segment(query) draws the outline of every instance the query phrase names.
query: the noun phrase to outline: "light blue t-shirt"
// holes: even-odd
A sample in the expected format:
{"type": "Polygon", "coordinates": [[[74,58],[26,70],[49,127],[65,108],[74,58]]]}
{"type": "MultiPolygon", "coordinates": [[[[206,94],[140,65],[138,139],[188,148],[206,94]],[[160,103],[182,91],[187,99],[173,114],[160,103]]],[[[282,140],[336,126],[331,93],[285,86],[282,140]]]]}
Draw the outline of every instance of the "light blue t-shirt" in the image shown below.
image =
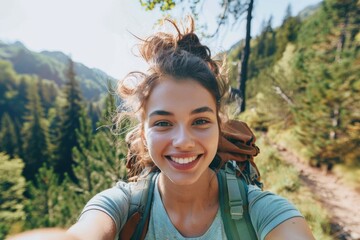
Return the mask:
{"type": "Polygon", "coordinates": [[[175,228],[170,219],[166,211],[162,202],[158,188],[158,184],[156,183],[154,191],[154,196],[152,208],[151,210],[148,231],[146,235],[145,240],[161,239],[184,240],[199,240],[222,239],[227,239],[222,221],[220,207],[218,210],[216,216],[213,221],[209,228],[203,235],[198,237],[188,238],[183,237],[179,231],[175,228]]]}
{"type": "MultiPolygon", "coordinates": [[[[263,191],[255,186],[249,184],[248,190],[249,214],[256,233],[259,239],[263,240],[268,233],[278,225],[284,221],[294,217],[302,216],[298,210],[287,200],[279,196],[267,191],[263,191]]],[[[165,210],[156,183],[154,191],[154,199],[151,211],[148,231],[146,237],[147,240],[156,239],[226,239],[226,237],[220,212],[219,210],[213,222],[206,233],[202,236],[195,238],[184,238],[172,224],[165,210]]],[[[104,212],[110,216],[116,224],[117,232],[115,239],[118,239],[119,233],[126,222],[129,208],[130,191],[132,183],[118,182],[115,187],[106,190],[94,196],[85,206],[80,216],[87,211],[92,210],[99,210],[104,212]]]]}

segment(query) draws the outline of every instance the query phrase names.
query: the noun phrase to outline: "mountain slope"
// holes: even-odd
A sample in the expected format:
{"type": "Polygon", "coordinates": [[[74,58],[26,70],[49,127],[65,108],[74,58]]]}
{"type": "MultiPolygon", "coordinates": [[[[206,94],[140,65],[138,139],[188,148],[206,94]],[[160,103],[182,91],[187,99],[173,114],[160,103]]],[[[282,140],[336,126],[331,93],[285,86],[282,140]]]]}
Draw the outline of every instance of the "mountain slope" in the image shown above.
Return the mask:
{"type": "MultiPolygon", "coordinates": [[[[53,80],[60,88],[67,80],[65,74],[67,70],[67,66],[69,61],[69,57],[63,53],[56,51],[57,52],[44,51],[39,53],[31,51],[24,46],[21,42],[16,42],[11,44],[7,44],[0,41],[0,59],[11,62],[16,72],[20,74],[25,74],[36,75],[43,79],[53,80]]],[[[80,87],[86,100],[98,100],[100,96],[106,92],[106,84],[108,80],[115,81],[114,79],[102,71],[94,68],[91,69],[80,63],[74,63],[75,71],[80,84],[80,87]]]]}

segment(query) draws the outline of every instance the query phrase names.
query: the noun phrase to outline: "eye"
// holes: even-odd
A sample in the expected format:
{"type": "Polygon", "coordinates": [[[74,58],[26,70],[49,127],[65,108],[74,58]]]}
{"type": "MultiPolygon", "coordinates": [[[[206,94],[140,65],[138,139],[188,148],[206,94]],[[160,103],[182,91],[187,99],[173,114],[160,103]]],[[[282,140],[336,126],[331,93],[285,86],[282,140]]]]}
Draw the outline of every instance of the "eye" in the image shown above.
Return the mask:
{"type": "Polygon", "coordinates": [[[197,119],[193,122],[193,126],[194,125],[202,126],[207,124],[211,122],[210,121],[206,119],[200,118],[202,119],[197,119]]]}
{"type": "Polygon", "coordinates": [[[171,126],[171,123],[167,121],[159,121],[155,122],[153,126],[160,127],[167,127],[171,126]]]}

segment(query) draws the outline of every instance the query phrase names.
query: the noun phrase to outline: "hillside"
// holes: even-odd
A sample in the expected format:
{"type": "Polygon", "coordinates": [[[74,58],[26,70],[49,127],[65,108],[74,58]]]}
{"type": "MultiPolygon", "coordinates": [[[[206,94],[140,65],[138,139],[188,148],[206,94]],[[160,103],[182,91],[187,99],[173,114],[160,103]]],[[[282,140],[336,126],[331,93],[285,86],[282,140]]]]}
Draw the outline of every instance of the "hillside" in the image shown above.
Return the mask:
{"type": "MultiPolygon", "coordinates": [[[[11,62],[15,71],[19,74],[35,75],[42,79],[54,81],[58,87],[62,87],[67,80],[65,76],[66,70],[69,60],[68,56],[61,52],[56,52],[44,51],[39,53],[31,51],[24,46],[21,42],[17,42],[9,44],[0,41],[0,60],[5,60],[11,62]]],[[[100,96],[106,94],[106,83],[108,80],[115,81],[114,79],[102,71],[94,68],[91,69],[80,63],[75,62],[74,67],[81,90],[85,99],[95,101],[99,100],[100,96]]]]}
{"type": "MultiPolygon", "coordinates": [[[[360,8],[356,1],[344,1],[326,0],[315,10],[312,6],[298,16],[287,16],[280,27],[273,29],[270,19],[261,34],[252,40],[247,85],[247,108],[252,110],[244,113],[240,118],[247,119],[255,129],[261,129],[266,131],[285,132],[291,135],[292,142],[287,143],[314,166],[327,165],[330,169],[335,165],[360,166],[360,111],[360,78],[360,15],[360,8]]],[[[236,62],[243,45],[237,45],[229,53],[229,62],[236,62]]],[[[238,74],[237,66],[231,66],[230,73],[232,86],[237,87],[236,79],[238,74]]]]}
{"type": "MultiPolygon", "coordinates": [[[[326,0],[317,6],[310,6],[296,16],[286,15],[281,26],[274,28],[269,18],[260,35],[252,38],[247,83],[246,87],[247,109],[237,117],[249,123],[252,128],[263,132],[272,144],[280,147],[279,153],[284,162],[294,167],[297,171],[302,183],[311,189],[314,198],[321,202],[322,207],[328,212],[330,223],[322,226],[324,230],[329,226],[332,239],[359,239],[360,230],[358,223],[360,216],[356,211],[349,216],[351,209],[343,206],[350,206],[360,199],[359,191],[360,187],[359,173],[360,169],[360,22],[360,8],[359,1],[348,1],[326,0]]],[[[238,62],[244,43],[240,41],[228,51],[228,61],[231,63],[238,62]]],[[[281,178],[278,167],[268,174],[263,174],[264,179],[272,179],[268,185],[272,186],[281,181],[289,181],[281,178]],[[280,175],[277,179],[272,175],[280,175]]],[[[231,85],[237,89],[238,68],[233,64],[229,64],[231,85]]]]}

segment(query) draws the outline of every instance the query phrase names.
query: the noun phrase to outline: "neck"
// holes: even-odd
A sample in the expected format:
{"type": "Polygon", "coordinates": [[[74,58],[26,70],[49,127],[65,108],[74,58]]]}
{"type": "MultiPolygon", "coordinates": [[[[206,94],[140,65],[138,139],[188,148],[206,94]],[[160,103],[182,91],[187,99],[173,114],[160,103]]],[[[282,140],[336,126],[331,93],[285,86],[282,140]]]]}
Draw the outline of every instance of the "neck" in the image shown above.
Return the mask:
{"type": "Polygon", "coordinates": [[[190,185],[176,185],[163,174],[160,174],[159,183],[159,191],[164,205],[167,210],[170,208],[179,210],[186,208],[187,210],[194,209],[202,209],[206,208],[211,207],[218,204],[218,186],[217,177],[214,171],[209,168],[200,178],[199,180],[194,183],[190,185]]]}

